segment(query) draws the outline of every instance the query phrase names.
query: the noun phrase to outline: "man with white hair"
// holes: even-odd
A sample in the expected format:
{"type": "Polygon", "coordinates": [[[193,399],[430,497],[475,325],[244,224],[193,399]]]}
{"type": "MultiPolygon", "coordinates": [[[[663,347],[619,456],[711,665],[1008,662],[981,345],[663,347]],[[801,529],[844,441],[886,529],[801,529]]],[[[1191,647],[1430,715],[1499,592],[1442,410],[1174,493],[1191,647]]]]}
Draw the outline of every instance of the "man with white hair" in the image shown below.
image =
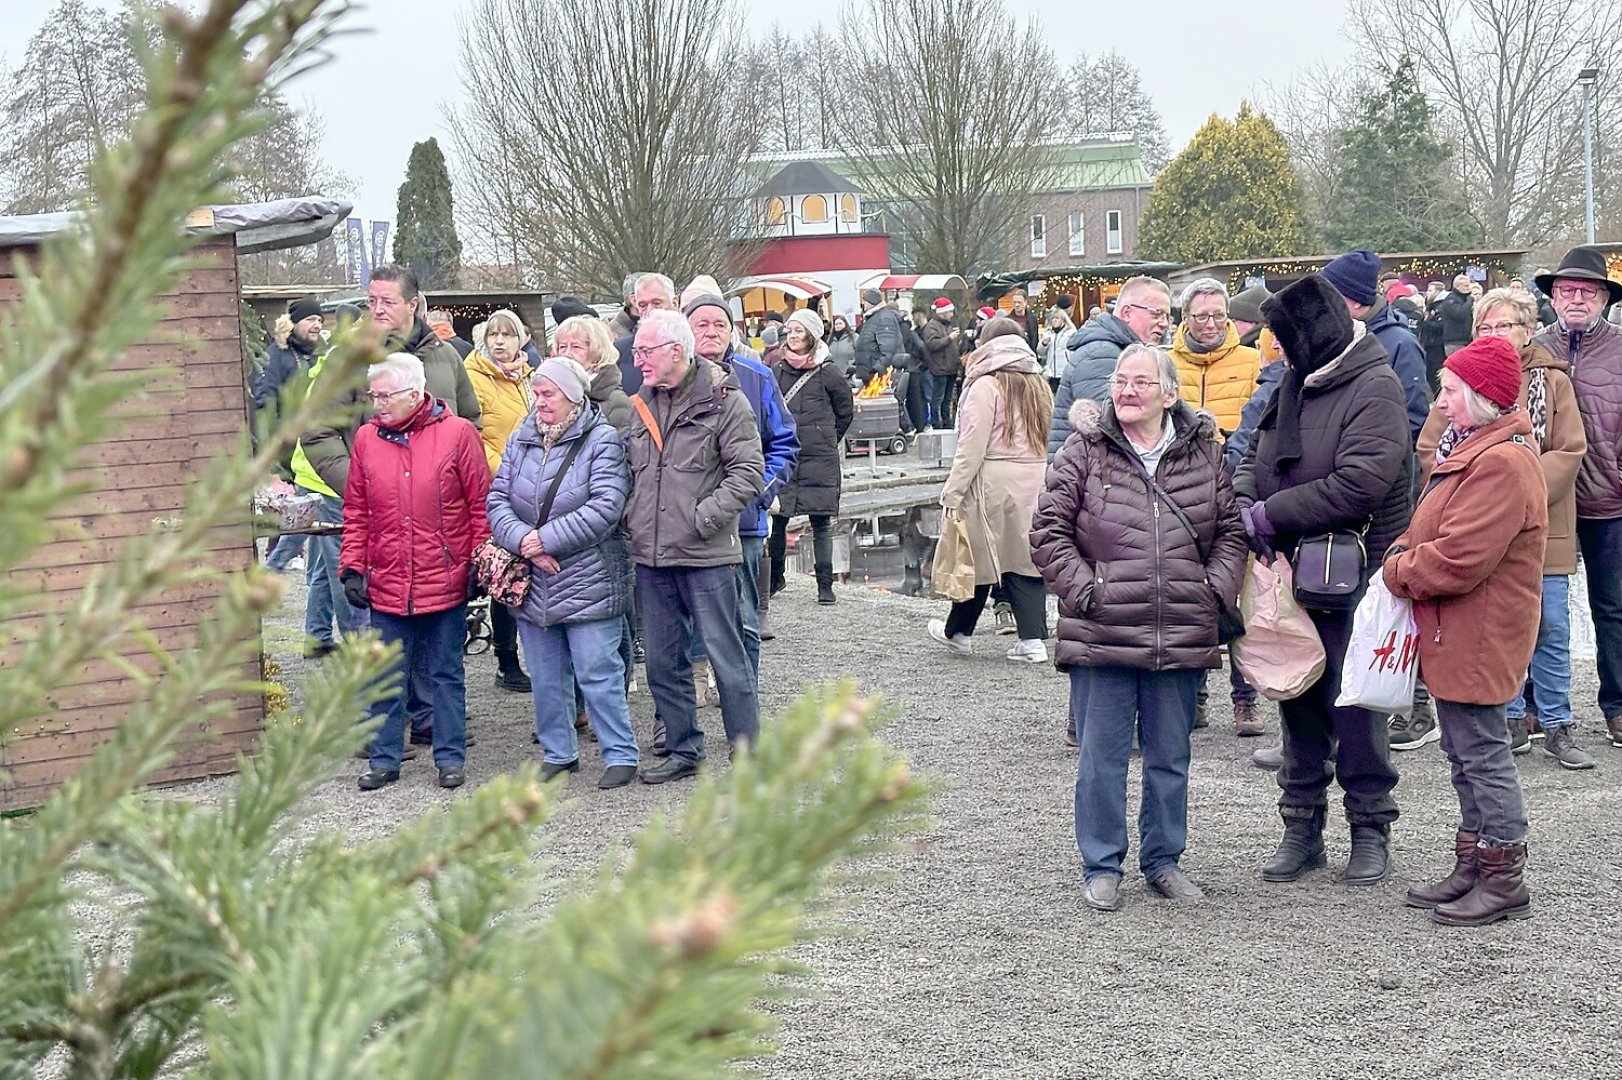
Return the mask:
{"type": "Polygon", "coordinates": [[[1066,347],[1070,355],[1055,395],[1053,418],[1047,453],[1051,460],[1072,433],[1069,414],[1072,405],[1079,398],[1089,398],[1103,405],[1110,401],[1110,383],[1119,357],[1127,346],[1137,343],[1159,345],[1171,320],[1171,294],[1165,282],[1146,276],[1136,276],[1123,283],[1117,295],[1114,312],[1097,312],[1072,335],[1066,347]]]}
{"type": "Polygon", "coordinates": [[[433,753],[441,788],[457,788],[465,781],[465,688],[463,658],[467,600],[477,589],[471,566],[473,552],[490,534],[485,508],[491,478],[478,429],[427,391],[423,363],[410,353],[394,353],[368,370],[368,396],[376,413],[355,436],[347,474],[339,577],[350,605],[371,610],[371,623],[385,642],[399,644],[397,692],[383,703],[384,720],[370,747],[370,768],[358,779],[361,790],[374,790],[398,781],[404,752],[408,686],[420,687],[431,707],[433,753]]]}
{"type": "MultiPolygon", "coordinates": [[[[648,271],[637,276],[628,306],[638,327],[642,317],[655,310],[672,310],[677,308],[677,291],[673,281],[667,275],[648,271]]],[[[615,347],[619,354],[619,366],[622,377],[622,388],[628,395],[635,394],[640,387],[642,379],[638,366],[634,363],[632,352],[635,329],[615,340],[615,347]]]]}
{"type": "Polygon", "coordinates": [[[702,634],[718,687],[723,725],[733,749],[754,739],[758,730],[757,680],[746,651],[739,613],[740,515],[764,489],[764,460],[755,418],[735,376],[696,356],[693,329],[680,313],[656,309],[641,316],[632,352],[644,382],[632,400],[633,416],[627,441],[633,484],[626,517],[636,572],[636,598],[647,644],[646,675],[657,713],[666,726],[666,761],[639,774],[643,783],[658,784],[693,775],[704,757],[704,734],[698,726],[690,652],[695,630],[702,634]]]}

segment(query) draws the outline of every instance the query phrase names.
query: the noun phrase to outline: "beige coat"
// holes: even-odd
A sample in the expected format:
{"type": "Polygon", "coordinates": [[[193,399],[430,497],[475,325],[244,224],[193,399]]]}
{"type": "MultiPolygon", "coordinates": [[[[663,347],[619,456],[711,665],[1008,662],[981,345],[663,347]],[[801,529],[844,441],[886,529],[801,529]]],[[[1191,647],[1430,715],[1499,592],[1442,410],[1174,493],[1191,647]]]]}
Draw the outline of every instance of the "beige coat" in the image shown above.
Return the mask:
{"type": "Polygon", "coordinates": [[[1032,448],[1007,429],[1004,399],[996,378],[986,377],[998,370],[1015,371],[1046,384],[1035,355],[1023,338],[1010,335],[989,342],[969,358],[967,385],[959,405],[956,454],[940,500],[943,507],[957,510],[964,518],[973,554],[977,584],[996,584],[1003,573],[1040,577],[1031,557],[1030,536],[1032,517],[1043,489],[1047,463],[1045,441],[1032,448]]]}

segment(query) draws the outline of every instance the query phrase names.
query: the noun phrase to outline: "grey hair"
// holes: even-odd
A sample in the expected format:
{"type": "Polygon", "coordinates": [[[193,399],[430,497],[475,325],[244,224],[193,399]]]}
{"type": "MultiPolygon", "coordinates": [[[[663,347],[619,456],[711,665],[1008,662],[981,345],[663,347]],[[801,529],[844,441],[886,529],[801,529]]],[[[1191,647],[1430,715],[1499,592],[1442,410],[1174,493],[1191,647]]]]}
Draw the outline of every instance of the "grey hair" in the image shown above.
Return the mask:
{"type": "Polygon", "coordinates": [[[1144,343],[1136,343],[1126,347],[1118,358],[1114,371],[1118,373],[1123,365],[1130,360],[1143,355],[1153,356],[1156,362],[1162,394],[1180,394],[1180,377],[1175,361],[1168,350],[1144,343]]]}
{"type": "Polygon", "coordinates": [[[1117,294],[1116,302],[1117,310],[1122,302],[1132,302],[1126,299],[1129,294],[1136,294],[1146,288],[1152,288],[1165,296],[1169,308],[1172,299],[1170,288],[1163,280],[1145,275],[1140,275],[1128,279],[1122,284],[1117,294]]]}
{"type": "Polygon", "coordinates": [[[659,284],[671,299],[675,300],[678,294],[675,285],[671,278],[661,273],[651,272],[639,275],[634,291],[640,291],[642,285],[652,282],[659,284]]]}
{"type": "Polygon", "coordinates": [[[627,274],[624,278],[622,284],[622,292],[623,298],[627,303],[631,300],[634,294],[636,286],[642,276],[642,272],[638,271],[627,274]]]}
{"type": "Polygon", "coordinates": [[[1222,297],[1225,310],[1230,296],[1227,287],[1217,279],[1210,277],[1202,277],[1189,284],[1182,293],[1177,306],[1186,314],[1193,300],[1200,296],[1211,295],[1218,295],[1222,297]]]}
{"type": "Polygon", "coordinates": [[[421,392],[425,390],[426,378],[422,361],[411,353],[395,352],[368,368],[368,383],[386,380],[398,389],[411,389],[421,392]]]}
{"type": "Polygon", "coordinates": [[[1489,401],[1461,379],[1458,379],[1460,397],[1471,425],[1477,428],[1490,424],[1503,414],[1503,410],[1493,402],[1489,401]]]}
{"type": "Polygon", "coordinates": [[[667,341],[681,342],[684,359],[691,361],[695,354],[695,338],[686,317],[681,312],[665,309],[659,309],[647,313],[642,317],[638,327],[638,334],[645,328],[653,328],[660,331],[667,341]]]}

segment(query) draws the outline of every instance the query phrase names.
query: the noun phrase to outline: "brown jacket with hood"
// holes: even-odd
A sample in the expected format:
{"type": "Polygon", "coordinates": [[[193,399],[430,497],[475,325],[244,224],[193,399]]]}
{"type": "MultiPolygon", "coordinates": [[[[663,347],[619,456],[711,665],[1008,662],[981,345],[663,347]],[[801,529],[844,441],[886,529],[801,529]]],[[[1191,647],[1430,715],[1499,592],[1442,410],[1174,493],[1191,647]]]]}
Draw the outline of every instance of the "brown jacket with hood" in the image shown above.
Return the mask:
{"type": "MultiPolygon", "coordinates": [[[[1525,409],[1534,371],[1544,371],[1547,421],[1540,444],[1533,438],[1548,490],[1549,510],[1548,539],[1543,570],[1545,576],[1574,574],[1577,568],[1576,519],[1576,477],[1587,447],[1583,423],[1569,375],[1569,362],[1534,344],[1522,350],[1522,379],[1518,403],[1525,409]]],[[[1436,466],[1435,451],[1448,422],[1440,410],[1433,407],[1419,437],[1417,449],[1422,487],[1436,466]]]]}
{"type": "Polygon", "coordinates": [[[1543,471],[1529,441],[1531,426],[1524,410],[1516,409],[1469,436],[1433,471],[1406,532],[1392,545],[1383,564],[1383,579],[1394,595],[1411,599],[1419,635],[1420,675],[1434,697],[1455,703],[1499,705],[1513,697],[1521,687],[1536,644],[1548,517],[1548,500],[1543,471]]]}

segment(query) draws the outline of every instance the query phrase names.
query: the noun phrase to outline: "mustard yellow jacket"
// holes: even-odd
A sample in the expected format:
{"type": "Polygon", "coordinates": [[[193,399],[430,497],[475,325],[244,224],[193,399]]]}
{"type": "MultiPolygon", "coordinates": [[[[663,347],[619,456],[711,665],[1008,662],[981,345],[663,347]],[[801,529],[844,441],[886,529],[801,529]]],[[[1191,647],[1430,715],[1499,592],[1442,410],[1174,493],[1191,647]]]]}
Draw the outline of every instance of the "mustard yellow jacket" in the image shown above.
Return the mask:
{"type": "Polygon", "coordinates": [[[1230,321],[1223,342],[1212,352],[1200,354],[1189,348],[1185,338],[1186,326],[1178,326],[1172,349],[1181,384],[1181,398],[1194,408],[1208,411],[1215,417],[1221,440],[1239,426],[1242,409],[1255,390],[1261,367],[1260,356],[1256,349],[1240,345],[1238,332],[1230,321]]]}
{"type": "Polygon", "coordinates": [[[486,458],[493,476],[499,468],[508,440],[532,409],[534,400],[526,376],[514,381],[504,376],[492,360],[475,350],[466,357],[464,364],[482,413],[483,423],[481,434],[486,458]]]}

